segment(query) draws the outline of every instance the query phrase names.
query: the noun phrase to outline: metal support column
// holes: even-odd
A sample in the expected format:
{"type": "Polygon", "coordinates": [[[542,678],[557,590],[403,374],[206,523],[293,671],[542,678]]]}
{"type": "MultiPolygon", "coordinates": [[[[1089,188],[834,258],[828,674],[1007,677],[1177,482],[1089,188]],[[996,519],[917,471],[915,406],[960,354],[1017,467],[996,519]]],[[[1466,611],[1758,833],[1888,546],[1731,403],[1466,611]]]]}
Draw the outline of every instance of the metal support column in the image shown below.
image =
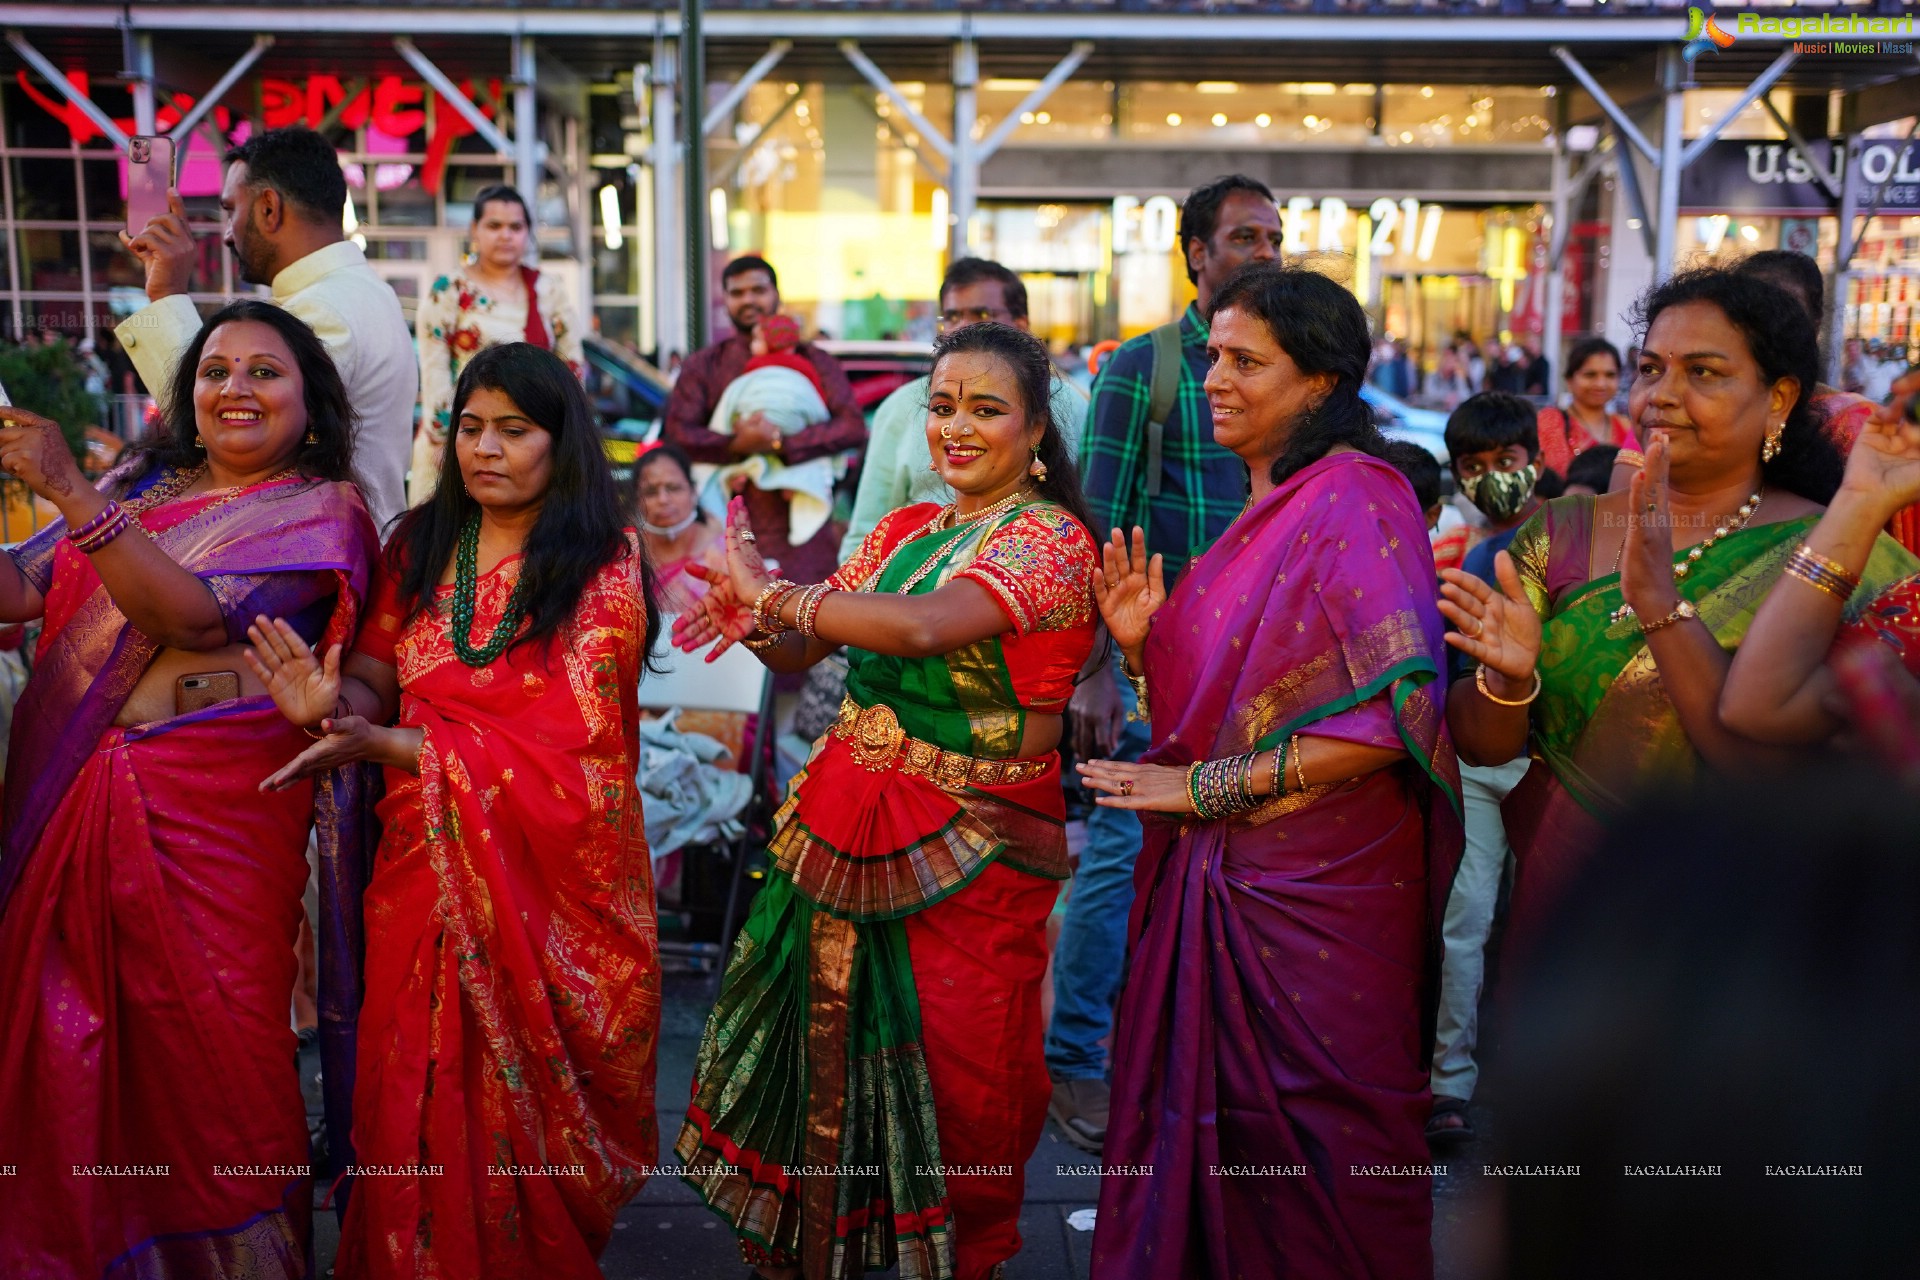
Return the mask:
{"type": "Polygon", "coordinates": [[[181,139],[179,146],[184,149],[187,135],[204,119],[209,118],[213,110],[233,87],[275,43],[275,36],[262,34],[255,36],[253,44],[205,94],[198,98],[192,107],[183,115],[170,132],[181,139]]]}
{"type": "Polygon", "coordinates": [[[1861,135],[1855,133],[1847,136],[1844,142],[1843,166],[1840,172],[1841,198],[1839,204],[1834,266],[1827,294],[1828,313],[1824,318],[1826,337],[1826,380],[1829,385],[1840,385],[1844,360],[1846,300],[1850,282],[1850,265],[1855,246],[1854,224],[1860,198],[1860,159],[1864,144],[1861,135]]]}
{"type": "Polygon", "coordinates": [[[126,73],[133,102],[136,134],[151,136],[158,133],[155,95],[152,35],[143,33],[123,32],[127,58],[126,73]]]}
{"type": "Polygon", "coordinates": [[[504,159],[515,157],[517,148],[495,122],[484,115],[468,95],[460,90],[451,79],[413,45],[411,38],[398,35],[392,42],[394,48],[413,69],[472,126],[475,132],[504,159]]]}
{"type": "Polygon", "coordinates": [[[652,284],[658,357],[663,368],[672,352],[690,353],[682,271],[684,244],[676,229],[680,221],[679,172],[679,141],[677,123],[678,60],[676,43],[662,34],[656,37],[651,77],[651,123],[652,129],[650,229],[652,233],[654,268],[652,284]]]}
{"type": "Polygon", "coordinates": [[[37,72],[64,98],[122,151],[127,149],[128,137],[108,115],[86,95],[82,93],[16,29],[8,29],[5,34],[7,41],[25,62],[37,72]]]}
{"type": "Polygon", "coordinates": [[[970,255],[971,223],[977,201],[978,181],[977,143],[973,135],[977,116],[976,94],[978,79],[978,64],[976,48],[969,34],[954,45],[952,78],[954,121],[951,143],[950,180],[950,215],[953,219],[949,242],[951,260],[970,255]]]}
{"type": "Polygon", "coordinates": [[[791,40],[780,40],[773,43],[766,54],[762,55],[744,75],[730,87],[720,101],[705,113],[701,126],[702,136],[711,135],[741,103],[749,92],[761,82],[778,64],[792,46],[791,40]]]}
{"type": "Polygon", "coordinates": [[[705,347],[708,336],[708,268],[711,240],[707,193],[703,110],[705,98],[704,49],[701,25],[701,0],[681,0],[681,56],[684,91],[684,208],[687,332],[690,350],[705,347]]]}
{"type": "MultiPolygon", "coordinates": [[[[514,126],[514,153],[517,189],[528,204],[529,210],[538,210],[541,172],[537,121],[535,47],[534,38],[524,35],[514,35],[511,46],[514,126]]],[[[539,251],[532,236],[528,240],[528,249],[537,261],[539,251]]]]}
{"type": "Polygon", "coordinates": [[[1677,229],[1680,178],[1685,161],[1685,151],[1682,130],[1684,122],[1684,66],[1677,47],[1668,47],[1661,50],[1661,65],[1663,92],[1662,139],[1658,161],[1657,205],[1654,213],[1655,221],[1654,281],[1659,284],[1673,274],[1677,229]]]}
{"type": "Polygon", "coordinates": [[[975,154],[976,162],[983,163],[994,154],[1021,124],[1024,115],[1038,110],[1067,79],[1084,64],[1095,48],[1093,41],[1077,41],[1071,50],[1025,98],[1011,110],[993,131],[978,147],[975,154]]]}
{"type": "MultiPolygon", "coordinates": [[[[1562,337],[1565,282],[1562,257],[1570,229],[1571,207],[1569,183],[1566,117],[1567,94],[1556,98],[1556,122],[1550,181],[1550,210],[1551,220],[1542,330],[1542,350],[1553,373],[1563,376],[1569,371],[1563,368],[1562,337]]],[[[1551,397],[1555,393],[1551,384],[1543,389],[1551,397]]]]}

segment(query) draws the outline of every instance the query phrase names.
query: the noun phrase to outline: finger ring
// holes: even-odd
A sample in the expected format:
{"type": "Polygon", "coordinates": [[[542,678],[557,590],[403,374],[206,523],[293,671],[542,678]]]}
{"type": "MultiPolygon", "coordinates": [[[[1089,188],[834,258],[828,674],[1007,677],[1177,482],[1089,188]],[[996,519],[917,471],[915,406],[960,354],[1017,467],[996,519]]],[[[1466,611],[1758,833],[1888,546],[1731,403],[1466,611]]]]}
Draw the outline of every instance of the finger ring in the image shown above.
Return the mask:
{"type": "Polygon", "coordinates": [[[1134,781],[1130,779],[1126,779],[1121,782],[1119,786],[1119,794],[1124,797],[1133,795],[1134,781]]]}
{"type": "Polygon", "coordinates": [[[1645,507],[1646,513],[1651,514],[1657,511],[1657,503],[1653,502],[1648,502],[1645,507]]]}
{"type": "Polygon", "coordinates": [[[1473,630],[1468,633],[1469,638],[1477,638],[1484,632],[1484,624],[1478,619],[1473,619],[1473,630]]]}
{"type": "Polygon", "coordinates": [[[753,542],[757,541],[756,536],[750,531],[742,531],[737,535],[741,541],[749,542],[753,542]]]}

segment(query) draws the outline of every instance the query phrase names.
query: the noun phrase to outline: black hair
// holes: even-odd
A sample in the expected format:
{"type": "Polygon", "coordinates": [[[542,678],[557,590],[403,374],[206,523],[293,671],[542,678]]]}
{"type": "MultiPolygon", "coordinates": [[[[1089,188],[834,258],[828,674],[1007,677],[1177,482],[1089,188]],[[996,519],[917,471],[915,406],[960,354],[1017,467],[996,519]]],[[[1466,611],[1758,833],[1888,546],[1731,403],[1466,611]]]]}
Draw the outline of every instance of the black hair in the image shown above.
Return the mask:
{"type": "Polygon", "coordinates": [[[1403,474],[1410,483],[1423,514],[1440,502],[1442,488],[1442,470],[1440,464],[1425,447],[1409,440],[1389,439],[1383,458],[1403,474]]]}
{"type": "Polygon", "coordinates": [[[1220,208],[1234,192],[1246,192],[1259,195],[1270,202],[1274,201],[1273,193],[1267,185],[1247,175],[1235,173],[1217,178],[1190,191],[1181,209],[1179,225],[1179,247],[1189,280],[1197,283],[1198,275],[1192,265],[1188,249],[1191,241],[1196,239],[1208,244],[1218,225],[1220,208]]]}
{"type": "Polygon", "coordinates": [[[954,261],[948,268],[942,280],[938,296],[942,301],[950,290],[990,280],[1000,283],[1005,308],[1016,319],[1027,319],[1029,305],[1026,287],[1017,274],[998,262],[978,257],[964,257],[954,261]]]}
{"type": "Polygon", "coordinates": [[[486,348],[469,361],[456,386],[436,491],[431,499],[403,515],[386,547],[386,565],[398,583],[397,600],[408,620],[428,608],[441,575],[454,554],[464,526],[480,509],[464,485],[457,456],[460,417],[468,400],[480,389],[498,391],[551,436],[551,477],[541,509],[523,549],[522,578],[526,585],[528,625],[511,647],[532,642],[549,643],[572,618],[582,592],[606,564],[640,553],[647,622],[646,651],[651,656],[660,628],[653,571],[643,552],[630,553],[624,514],[589,403],[578,379],[554,353],[522,341],[486,348]]]}
{"type": "Polygon", "coordinates": [[[1764,482],[1823,505],[1833,498],[1845,467],[1841,455],[1825,436],[1812,401],[1819,376],[1818,344],[1812,319],[1787,292],[1771,282],[1743,272],[1709,267],[1681,272],[1654,286],[1636,304],[1633,317],[1642,343],[1660,313],[1674,306],[1702,302],[1716,307],[1743,336],[1767,386],[1788,376],[1798,381],[1798,394],[1785,421],[1780,451],[1772,461],[1763,463],[1764,482]]]}
{"type": "Polygon", "coordinates": [[[299,125],[261,132],[225,152],[224,162],[246,164],[249,185],[272,188],[311,221],[337,226],[343,217],[348,188],[334,147],[322,134],[299,125]]]}
{"type": "Polygon", "coordinates": [[[941,334],[933,346],[933,367],[935,371],[946,358],[959,353],[978,352],[997,357],[1012,370],[1028,420],[1036,416],[1045,423],[1037,454],[1049,474],[1044,481],[1035,482],[1039,494],[1067,511],[1086,528],[1097,543],[1104,539],[1105,531],[1098,528],[1080,483],[1076,466],[1051,408],[1052,383],[1056,374],[1045,344],[1028,332],[995,322],[970,325],[941,334]]]}
{"type": "Polygon", "coordinates": [[[1619,351],[1605,337],[1591,336],[1574,343],[1568,354],[1565,378],[1570,382],[1593,356],[1604,354],[1611,358],[1618,372],[1624,372],[1624,366],[1619,351]]]}
{"type": "Polygon", "coordinates": [[[472,205],[474,223],[478,223],[487,204],[497,202],[509,202],[518,205],[528,228],[532,228],[533,218],[526,200],[516,188],[507,184],[493,184],[484,188],[473,198],[472,205]]]}
{"type": "Polygon", "coordinates": [[[1912,1178],[1900,1173],[1920,1135],[1920,1108],[1912,1107],[1908,1068],[1920,1051],[1920,935],[1911,926],[1920,904],[1920,864],[1911,855],[1920,803],[1893,779],[1863,762],[1808,757],[1787,777],[1710,778],[1622,815],[1527,936],[1508,933],[1509,985],[1491,1012],[1484,1092],[1502,1103],[1492,1163],[1577,1166],[1611,1176],[1510,1178],[1503,1185],[1508,1275],[1583,1280],[1630,1275],[1640,1280],[1735,1276],[1748,1280],[1911,1275],[1920,1226],[1910,1209],[1912,1178]],[[1622,1167],[1698,1162],[1723,1167],[1726,1177],[1618,1177],[1622,1167]],[[1767,1163],[1858,1165],[1865,1177],[1763,1177],[1767,1163]]]}
{"type": "Polygon", "coordinates": [[[723,268],[720,279],[723,290],[734,277],[757,270],[766,272],[772,287],[778,291],[778,278],[773,266],[762,257],[755,255],[744,255],[728,262],[723,268]]]}
{"type": "Polygon", "coordinates": [[[255,298],[245,298],[226,304],[207,318],[181,355],[166,386],[163,415],[157,433],[137,447],[128,474],[136,479],[157,467],[188,470],[201,466],[207,455],[194,444],[199,432],[194,397],[199,365],[207,343],[217,329],[229,323],[256,322],[272,327],[286,343],[302,378],[308,430],[316,442],[300,444],[292,462],[308,478],[352,482],[353,429],[357,414],[327,347],[304,321],[280,306],[255,298]]]}
{"type": "Polygon", "coordinates": [[[1543,468],[1538,472],[1533,489],[1533,495],[1543,501],[1563,496],[1570,482],[1558,472],[1550,468],[1543,468]]]}
{"type": "Polygon", "coordinates": [[[679,446],[671,442],[664,441],[654,445],[639,455],[634,464],[634,474],[636,485],[641,473],[651,464],[664,458],[672,461],[679,467],[690,486],[694,486],[693,464],[689,455],[679,446]]]}
{"type": "Polygon", "coordinates": [[[1750,255],[1733,266],[1734,272],[1773,284],[1795,296],[1808,311],[1810,318],[1817,327],[1823,314],[1825,295],[1825,281],[1818,263],[1809,256],[1789,250],[1774,249],[1760,251],[1750,255]]]}
{"type": "Polygon", "coordinates": [[[1620,445],[1595,444],[1575,456],[1569,466],[1566,478],[1566,485],[1584,485],[1601,494],[1607,493],[1620,445]]]}
{"type": "Polygon", "coordinates": [[[1536,408],[1522,396],[1504,392],[1488,391],[1469,396],[1448,417],[1444,438],[1451,458],[1456,460],[1466,455],[1520,445],[1532,460],[1540,454],[1536,408]]]}
{"type": "Polygon", "coordinates": [[[1373,349],[1366,316],[1355,297],[1337,282],[1316,272],[1271,261],[1254,261],[1237,268],[1211,300],[1208,322],[1225,310],[1238,309],[1261,321],[1303,375],[1332,374],[1336,381],[1327,396],[1293,425],[1284,449],[1272,464],[1271,479],[1276,485],[1326,455],[1335,445],[1345,445],[1377,458],[1385,458],[1387,443],[1360,393],[1373,349]]]}

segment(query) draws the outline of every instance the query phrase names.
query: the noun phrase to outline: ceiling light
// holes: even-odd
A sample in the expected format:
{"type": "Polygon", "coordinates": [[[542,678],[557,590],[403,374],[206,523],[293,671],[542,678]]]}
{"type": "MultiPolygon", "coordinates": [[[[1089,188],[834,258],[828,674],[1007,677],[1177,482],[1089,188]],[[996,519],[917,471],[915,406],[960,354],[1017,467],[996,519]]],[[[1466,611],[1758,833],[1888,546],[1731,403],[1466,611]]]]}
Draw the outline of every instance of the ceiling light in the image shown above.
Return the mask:
{"type": "Polygon", "coordinates": [[[1166,117],[1166,123],[1170,126],[1178,127],[1182,122],[1182,117],[1177,113],[1169,113],[1166,117]]]}
{"type": "Polygon", "coordinates": [[[1266,113],[1261,113],[1255,117],[1255,122],[1257,126],[1263,128],[1268,127],[1271,123],[1271,116],[1266,113]]]}
{"type": "Polygon", "coordinates": [[[1211,122],[1214,127],[1221,127],[1227,124],[1227,116],[1221,113],[1215,113],[1211,118],[1211,122]]]}

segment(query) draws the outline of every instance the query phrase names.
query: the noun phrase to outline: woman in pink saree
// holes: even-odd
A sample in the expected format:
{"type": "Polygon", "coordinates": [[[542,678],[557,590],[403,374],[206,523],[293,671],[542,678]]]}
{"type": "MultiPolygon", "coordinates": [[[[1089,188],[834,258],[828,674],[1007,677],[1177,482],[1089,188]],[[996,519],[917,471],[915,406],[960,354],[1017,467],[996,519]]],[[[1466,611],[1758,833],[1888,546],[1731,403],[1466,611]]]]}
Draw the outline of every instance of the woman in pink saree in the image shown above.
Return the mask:
{"type": "MultiPolygon", "coordinates": [[[[263,798],[253,788],[304,740],[254,684],[238,655],[248,621],[263,611],[287,617],[319,642],[351,635],[365,590],[375,531],[350,477],[350,403],[325,349],[303,323],[277,307],[249,300],[218,311],[187,349],[173,384],[167,428],[100,492],[86,485],[52,422],[0,409],[0,464],[58,507],[64,518],[0,561],[0,618],[45,618],[34,670],[13,720],[0,862],[0,1162],[14,1167],[0,1215],[0,1275],[28,1277],[300,1278],[309,1274],[310,1154],[289,1018],[308,829],[317,821],[314,787],[263,798]]],[[[323,854],[341,852],[330,806],[320,816],[323,854]]],[[[320,794],[333,801],[337,777],[322,780],[320,794]]]]}
{"type": "Polygon", "coordinates": [[[1129,970],[1116,1027],[1112,1112],[1098,1217],[1092,1269],[1095,1279],[1414,1280],[1431,1275],[1427,1058],[1440,912],[1460,849],[1457,768],[1441,715],[1442,627],[1421,506],[1401,474],[1373,454],[1385,446],[1357,395],[1370,351],[1365,316],[1348,292],[1319,275],[1258,263],[1237,273],[1214,300],[1206,384],[1216,439],[1249,463],[1250,505],[1167,596],[1138,529],[1129,550],[1116,530],[1096,595],[1152,721],[1154,747],[1136,764],[1096,761],[1080,767],[1102,803],[1151,815],[1137,869],[1129,970]]]}

